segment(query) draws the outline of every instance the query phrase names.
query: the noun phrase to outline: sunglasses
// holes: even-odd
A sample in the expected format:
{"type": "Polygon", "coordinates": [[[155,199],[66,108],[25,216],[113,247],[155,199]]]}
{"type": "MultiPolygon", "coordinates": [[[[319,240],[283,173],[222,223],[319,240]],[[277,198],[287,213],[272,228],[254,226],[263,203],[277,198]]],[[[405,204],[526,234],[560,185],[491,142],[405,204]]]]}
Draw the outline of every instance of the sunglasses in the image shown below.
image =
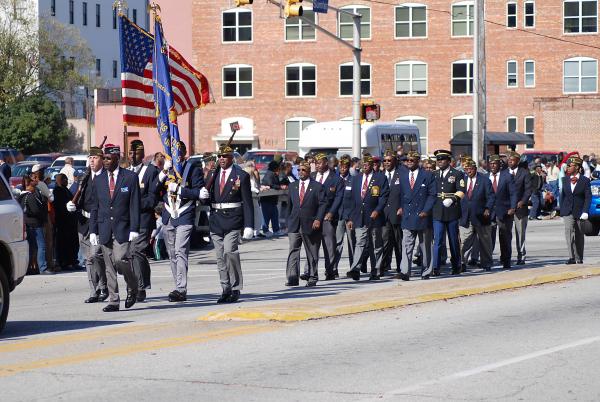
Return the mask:
{"type": "Polygon", "coordinates": [[[300,168],[297,170],[302,171],[310,171],[310,169],[304,168],[300,168]]]}
{"type": "Polygon", "coordinates": [[[220,158],[227,158],[233,156],[229,154],[218,154],[217,157],[220,158]]]}
{"type": "Polygon", "coordinates": [[[392,159],[384,159],[384,162],[391,162],[394,160],[392,159]]]}
{"type": "Polygon", "coordinates": [[[104,156],[103,159],[106,160],[110,160],[113,158],[110,156],[104,156]]]}

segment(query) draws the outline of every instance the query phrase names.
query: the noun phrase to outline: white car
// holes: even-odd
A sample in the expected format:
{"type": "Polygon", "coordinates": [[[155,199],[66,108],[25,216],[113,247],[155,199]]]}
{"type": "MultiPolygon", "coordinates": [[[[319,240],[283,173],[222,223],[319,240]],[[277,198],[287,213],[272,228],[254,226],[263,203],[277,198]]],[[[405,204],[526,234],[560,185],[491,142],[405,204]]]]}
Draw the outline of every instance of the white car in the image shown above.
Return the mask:
{"type": "Polygon", "coordinates": [[[14,198],[5,179],[0,175],[0,224],[0,333],[6,324],[9,308],[10,294],[23,279],[26,274],[28,265],[29,251],[26,239],[23,212],[19,204],[14,198]]]}
{"type": "Polygon", "coordinates": [[[89,162],[88,161],[88,155],[81,154],[79,155],[70,155],[62,156],[56,159],[49,168],[46,168],[46,173],[50,178],[53,182],[55,179],[55,177],[65,165],[65,161],[67,157],[73,157],[73,166],[77,174],[77,175],[84,174],[89,162]]]}

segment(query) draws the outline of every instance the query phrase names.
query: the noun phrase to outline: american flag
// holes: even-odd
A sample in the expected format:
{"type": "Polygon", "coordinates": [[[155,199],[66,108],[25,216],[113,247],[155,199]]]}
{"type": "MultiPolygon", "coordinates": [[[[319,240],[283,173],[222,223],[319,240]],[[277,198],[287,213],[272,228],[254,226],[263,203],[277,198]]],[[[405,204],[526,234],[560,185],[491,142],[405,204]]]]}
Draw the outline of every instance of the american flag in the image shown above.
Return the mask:
{"type": "MultiPolygon", "coordinates": [[[[132,22],[125,16],[121,14],[120,19],[121,74],[122,86],[123,120],[125,125],[136,126],[147,126],[156,127],[156,116],[153,91],[152,74],[153,69],[152,58],[154,43],[154,36],[132,22]]],[[[176,113],[180,115],[210,102],[210,95],[208,82],[204,75],[193,68],[173,47],[169,46],[169,67],[176,113]]]]}

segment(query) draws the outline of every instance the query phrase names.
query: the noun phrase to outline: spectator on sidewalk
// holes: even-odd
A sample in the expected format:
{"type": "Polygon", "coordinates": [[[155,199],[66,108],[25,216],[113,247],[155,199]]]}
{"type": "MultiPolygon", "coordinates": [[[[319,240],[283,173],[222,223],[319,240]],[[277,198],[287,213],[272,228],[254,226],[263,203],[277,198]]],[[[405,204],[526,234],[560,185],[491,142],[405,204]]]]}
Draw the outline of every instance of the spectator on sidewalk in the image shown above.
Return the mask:
{"type": "Polygon", "coordinates": [[[75,180],[75,170],[73,166],[74,161],[72,157],[67,157],[65,160],[65,164],[61,169],[59,173],[64,174],[65,174],[68,180],[67,188],[71,188],[75,180]]]}
{"type": "MultiPolygon", "coordinates": [[[[270,195],[261,197],[261,208],[264,220],[262,230],[265,234],[269,232],[269,223],[273,230],[273,234],[277,235],[281,235],[279,223],[278,200],[280,195],[270,195]]],[[[279,162],[273,160],[268,164],[268,169],[263,178],[261,184],[261,189],[268,190],[283,190],[287,189],[287,186],[280,183],[279,176],[279,171],[280,167],[279,162]]]]}
{"type": "Polygon", "coordinates": [[[11,176],[11,168],[9,164],[0,156],[0,174],[2,174],[5,178],[7,182],[8,182],[11,176]]]}
{"type": "Polygon", "coordinates": [[[53,205],[55,213],[55,231],[56,259],[58,266],[62,269],[79,269],[79,263],[77,259],[79,248],[79,244],[77,226],[77,219],[76,215],[68,212],[67,207],[67,203],[72,200],[73,196],[67,187],[67,176],[59,173],[56,177],[56,186],[53,192],[54,198],[53,205]]]}
{"type": "Polygon", "coordinates": [[[541,220],[541,212],[542,192],[541,192],[545,182],[545,178],[543,174],[542,167],[541,165],[535,165],[534,170],[531,174],[532,191],[531,198],[531,203],[532,205],[529,212],[529,220],[535,220],[533,219],[541,220]]]}
{"type": "Polygon", "coordinates": [[[153,251],[154,259],[157,261],[165,260],[167,258],[167,254],[166,245],[164,239],[163,229],[162,214],[163,209],[162,205],[155,206],[155,211],[154,215],[156,220],[156,226],[153,230],[150,237],[153,251]]]}
{"type": "Polygon", "coordinates": [[[247,161],[245,164],[244,171],[249,174],[250,178],[250,182],[251,190],[253,197],[254,225],[254,237],[257,237],[261,235],[260,230],[261,229],[262,217],[261,206],[260,206],[258,194],[260,193],[260,178],[257,170],[253,161],[247,161]]]}
{"type": "Polygon", "coordinates": [[[46,260],[46,243],[44,235],[44,226],[48,218],[47,200],[36,187],[37,182],[35,178],[24,176],[23,183],[24,190],[21,195],[20,202],[24,212],[24,220],[26,227],[27,238],[30,250],[30,258],[36,258],[32,255],[31,250],[37,250],[37,264],[40,274],[54,274],[53,270],[49,270],[46,260]]]}

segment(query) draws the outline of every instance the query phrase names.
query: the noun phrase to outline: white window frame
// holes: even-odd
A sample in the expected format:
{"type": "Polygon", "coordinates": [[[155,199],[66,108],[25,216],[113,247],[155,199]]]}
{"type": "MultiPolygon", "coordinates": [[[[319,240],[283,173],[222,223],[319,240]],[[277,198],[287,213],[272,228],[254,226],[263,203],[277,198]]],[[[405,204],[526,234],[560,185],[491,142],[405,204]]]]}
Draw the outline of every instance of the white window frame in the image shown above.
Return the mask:
{"type": "MultiPolygon", "coordinates": [[[[583,16],[581,14],[582,2],[587,0],[563,0],[562,5],[561,3],[562,9],[562,17],[563,29],[562,31],[563,35],[598,35],[598,1],[596,0],[596,16],[595,14],[596,22],[596,32],[581,32],[582,26],[582,20],[583,16]],[[565,3],[579,3],[579,16],[578,16],[580,32],[565,32],[565,18],[575,19],[577,17],[565,17],[565,3]]],[[[585,18],[590,18],[594,16],[590,16],[585,18]]]]}
{"type": "Polygon", "coordinates": [[[535,1],[533,0],[527,0],[524,2],[523,9],[523,27],[526,29],[534,29],[536,25],[536,8],[535,1]],[[532,4],[533,6],[533,14],[528,14],[526,10],[528,4],[532,4]],[[531,16],[533,19],[533,25],[529,26],[527,25],[526,21],[528,16],[531,16]]]}
{"type": "Polygon", "coordinates": [[[467,120],[467,130],[465,131],[471,131],[473,127],[473,115],[461,115],[453,117],[452,117],[451,121],[450,130],[450,138],[454,138],[453,127],[454,129],[454,121],[457,120],[467,120]]]}
{"type": "MultiPolygon", "coordinates": [[[[253,43],[254,37],[253,27],[254,21],[252,10],[245,8],[237,8],[233,9],[223,10],[221,13],[221,44],[232,44],[249,43],[253,43]],[[225,41],[224,34],[225,25],[224,27],[223,15],[227,13],[236,14],[236,23],[235,27],[236,39],[235,41],[225,41]],[[239,32],[240,28],[246,28],[249,27],[251,35],[251,40],[247,41],[239,41],[239,32]],[[239,13],[250,13],[251,19],[250,26],[246,25],[240,26],[239,21],[239,13]]],[[[226,27],[229,28],[233,27],[226,27]]]]}
{"type": "MultiPolygon", "coordinates": [[[[451,85],[450,87],[452,96],[472,96],[472,92],[470,89],[469,82],[474,79],[472,75],[471,76],[469,72],[470,70],[468,65],[470,64],[473,65],[473,60],[464,59],[466,60],[460,60],[456,61],[451,64],[451,85]],[[453,68],[454,64],[467,64],[467,93],[453,93],[453,82],[457,79],[453,77],[453,68]]],[[[474,89],[474,81],[473,84],[473,91],[474,89]]],[[[474,75],[474,70],[473,73],[474,75]]],[[[464,78],[459,78],[462,79],[464,78]]]]}
{"type": "Polygon", "coordinates": [[[517,88],[519,87],[518,76],[518,62],[515,60],[507,60],[506,65],[506,88],[513,89],[513,88],[517,88]],[[510,74],[509,69],[509,65],[512,64],[515,66],[515,72],[510,74]],[[509,80],[511,76],[513,76],[515,80],[515,84],[513,85],[509,85],[509,80]]]}
{"type": "Polygon", "coordinates": [[[428,120],[426,117],[413,115],[406,116],[401,116],[395,119],[396,122],[403,122],[407,121],[411,124],[415,124],[414,122],[415,120],[424,121],[425,123],[426,132],[423,137],[423,132],[419,131],[419,140],[425,140],[425,149],[421,148],[421,155],[428,155],[428,133],[429,129],[428,120]]]}
{"type": "MultiPolygon", "coordinates": [[[[361,86],[363,82],[369,82],[369,89],[370,89],[369,93],[362,93],[362,86],[361,89],[361,97],[370,97],[372,93],[372,71],[373,71],[371,63],[361,63],[361,86]],[[369,68],[369,79],[362,79],[362,67],[366,66],[370,67],[369,68]]],[[[348,62],[339,65],[338,72],[338,97],[352,97],[352,94],[347,95],[343,95],[341,92],[342,81],[347,82],[352,82],[352,79],[348,80],[342,80],[341,75],[341,69],[343,66],[348,67],[348,66],[353,67],[353,62],[348,62]]]]}
{"type": "Polygon", "coordinates": [[[535,71],[536,65],[535,60],[534,60],[528,59],[530,60],[524,60],[523,75],[524,73],[523,80],[523,86],[527,88],[534,88],[536,85],[536,76],[535,71]],[[533,73],[529,74],[527,72],[527,64],[532,62],[533,66],[533,73]],[[530,75],[533,77],[533,84],[528,86],[527,81],[527,76],[530,75]]]}
{"type": "MultiPolygon", "coordinates": [[[[535,117],[530,115],[531,116],[525,116],[524,119],[524,134],[530,136],[535,140],[535,117]],[[527,121],[528,119],[532,119],[534,122],[534,131],[532,132],[527,132],[527,121]]],[[[536,146],[526,145],[525,148],[528,149],[532,149],[536,146]]]]}
{"type": "Polygon", "coordinates": [[[399,5],[394,8],[394,39],[399,40],[409,40],[428,39],[428,10],[427,5],[419,3],[404,3],[399,5]],[[398,22],[396,19],[396,10],[400,8],[409,8],[409,20],[407,23],[409,27],[409,36],[405,37],[399,36],[396,35],[396,29],[398,24],[406,24],[406,22],[398,22]],[[413,23],[422,23],[422,21],[413,21],[412,16],[412,8],[425,8],[425,36],[413,36],[413,23]]]}
{"type": "Polygon", "coordinates": [[[318,123],[317,122],[317,120],[313,118],[309,117],[294,117],[292,118],[286,119],[284,123],[285,134],[284,143],[285,145],[285,149],[289,149],[287,145],[287,140],[297,141],[299,142],[301,131],[302,133],[303,127],[303,123],[308,122],[312,124],[318,123]],[[289,138],[288,134],[288,130],[287,123],[290,122],[297,122],[299,123],[299,127],[300,129],[298,133],[298,137],[289,138]]]}
{"type": "Polygon", "coordinates": [[[506,131],[509,132],[518,132],[518,117],[513,115],[506,117],[506,131]],[[515,129],[514,131],[510,131],[509,125],[509,121],[514,121],[515,125],[515,129]]]}
{"type": "MultiPolygon", "coordinates": [[[[355,4],[357,5],[350,5],[339,8],[342,10],[350,11],[350,12],[358,14],[356,9],[369,9],[369,15],[370,17],[368,22],[363,21],[363,18],[361,18],[360,31],[362,31],[362,26],[368,26],[368,37],[364,37],[363,38],[361,34],[361,40],[371,40],[372,36],[372,18],[373,20],[372,8],[366,5],[355,4]]],[[[338,32],[338,36],[344,40],[352,40],[352,37],[348,38],[343,38],[341,35],[341,25],[347,26],[348,25],[352,26],[354,22],[350,23],[341,23],[341,13],[338,13],[339,17],[337,23],[338,32]]]]}
{"type": "Polygon", "coordinates": [[[517,2],[513,1],[510,1],[506,3],[506,28],[509,29],[517,29],[518,25],[518,6],[517,2]],[[510,14],[509,15],[508,9],[509,5],[513,5],[515,10],[515,11],[514,15],[510,14]],[[514,26],[510,27],[509,26],[509,18],[514,16],[514,26]]]}
{"type": "Polygon", "coordinates": [[[473,28],[474,30],[474,18],[473,14],[469,12],[474,5],[474,1],[460,1],[462,2],[453,3],[451,6],[451,14],[450,12],[451,20],[450,26],[451,34],[451,38],[462,38],[473,37],[473,33],[471,28],[471,24],[468,22],[472,22],[473,28]],[[467,6],[467,18],[463,20],[464,19],[458,20],[454,20],[454,16],[453,9],[457,6],[467,6]],[[454,22],[462,22],[466,20],[467,28],[467,35],[455,35],[453,30],[454,22]]]}
{"type": "Polygon", "coordinates": [[[589,94],[598,92],[598,59],[587,57],[572,57],[574,58],[565,59],[563,62],[563,94],[589,94]],[[596,72],[595,76],[596,82],[595,91],[585,91],[585,92],[581,90],[581,84],[582,78],[588,78],[593,76],[587,76],[583,77],[581,74],[581,66],[583,61],[596,61],[596,72]],[[567,62],[578,62],[578,71],[579,73],[577,77],[579,81],[578,87],[580,91],[574,92],[567,92],[565,89],[565,78],[575,78],[575,76],[565,77],[565,66],[567,62]]]}
{"type": "MultiPolygon", "coordinates": [[[[284,67],[284,89],[285,97],[294,99],[297,98],[316,98],[318,93],[318,70],[316,64],[306,63],[292,63],[294,64],[289,64],[284,67]],[[288,79],[287,78],[287,67],[300,67],[300,79],[298,79],[300,95],[288,95],[287,90],[288,79]],[[302,89],[302,83],[306,81],[303,78],[303,67],[314,67],[315,71],[315,77],[314,81],[315,85],[315,95],[304,95],[302,89]]],[[[295,82],[297,81],[289,81],[291,82],[295,82]]]]}
{"type": "Polygon", "coordinates": [[[254,94],[254,86],[253,81],[254,77],[253,66],[245,64],[233,64],[231,65],[227,65],[222,67],[222,91],[221,95],[222,99],[252,99],[254,94]],[[239,72],[240,68],[250,68],[252,76],[252,80],[250,81],[240,81],[239,76],[239,72]],[[252,96],[239,96],[240,90],[239,88],[241,83],[247,83],[249,82],[251,85],[252,96]],[[236,96],[225,96],[225,83],[236,83],[236,96]],[[236,68],[236,81],[226,81],[224,76],[225,72],[224,69],[231,69],[236,68]]]}
{"type": "MultiPolygon", "coordinates": [[[[298,17],[298,22],[293,24],[288,24],[289,19],[284,19],[283,30],[284,28],[284,41],[292,43],[301,42],[315,42],[317,39],[317,29],[307,24],[303,24],[301,20],[298,17]],[[287,30],[288,26],[293,27],[297,27],[299,31],[299,39],[287,39],[287,30]],[[306,27],[314,30],[315,35],[314,39],[303,39],[303,32],[306,27]]],[[[309,11],[313,11],[312,6],[303,6],[304,12],[309,11]]],[[[318,13],[314,13],[315,20],[315,24],[318,24],[318,13]]]]}
{"type": "MultiPolygon", "coordinates": [[[[398,97],[413,97],[411,96],[419,97],[423,97],[428,95],[428,64],[422,61],[418,60],[409,60],[394,64],[394,95],[398,97]],[[409,65],[410,76],[408,80],[410,85],[410,94],[397,94],[397,82],[399,81],[396,70],[398,65],[409,65]],[[414,93],[413,86],[415,79],[413,76],[413,65],[425,65],[425,94],[420,94],[414,93]]],[[[422,79],[418,78],[417,81],[423,81],[422,79]]],[[[403,79],[402,81],[407,81],[403,79]]]]}

